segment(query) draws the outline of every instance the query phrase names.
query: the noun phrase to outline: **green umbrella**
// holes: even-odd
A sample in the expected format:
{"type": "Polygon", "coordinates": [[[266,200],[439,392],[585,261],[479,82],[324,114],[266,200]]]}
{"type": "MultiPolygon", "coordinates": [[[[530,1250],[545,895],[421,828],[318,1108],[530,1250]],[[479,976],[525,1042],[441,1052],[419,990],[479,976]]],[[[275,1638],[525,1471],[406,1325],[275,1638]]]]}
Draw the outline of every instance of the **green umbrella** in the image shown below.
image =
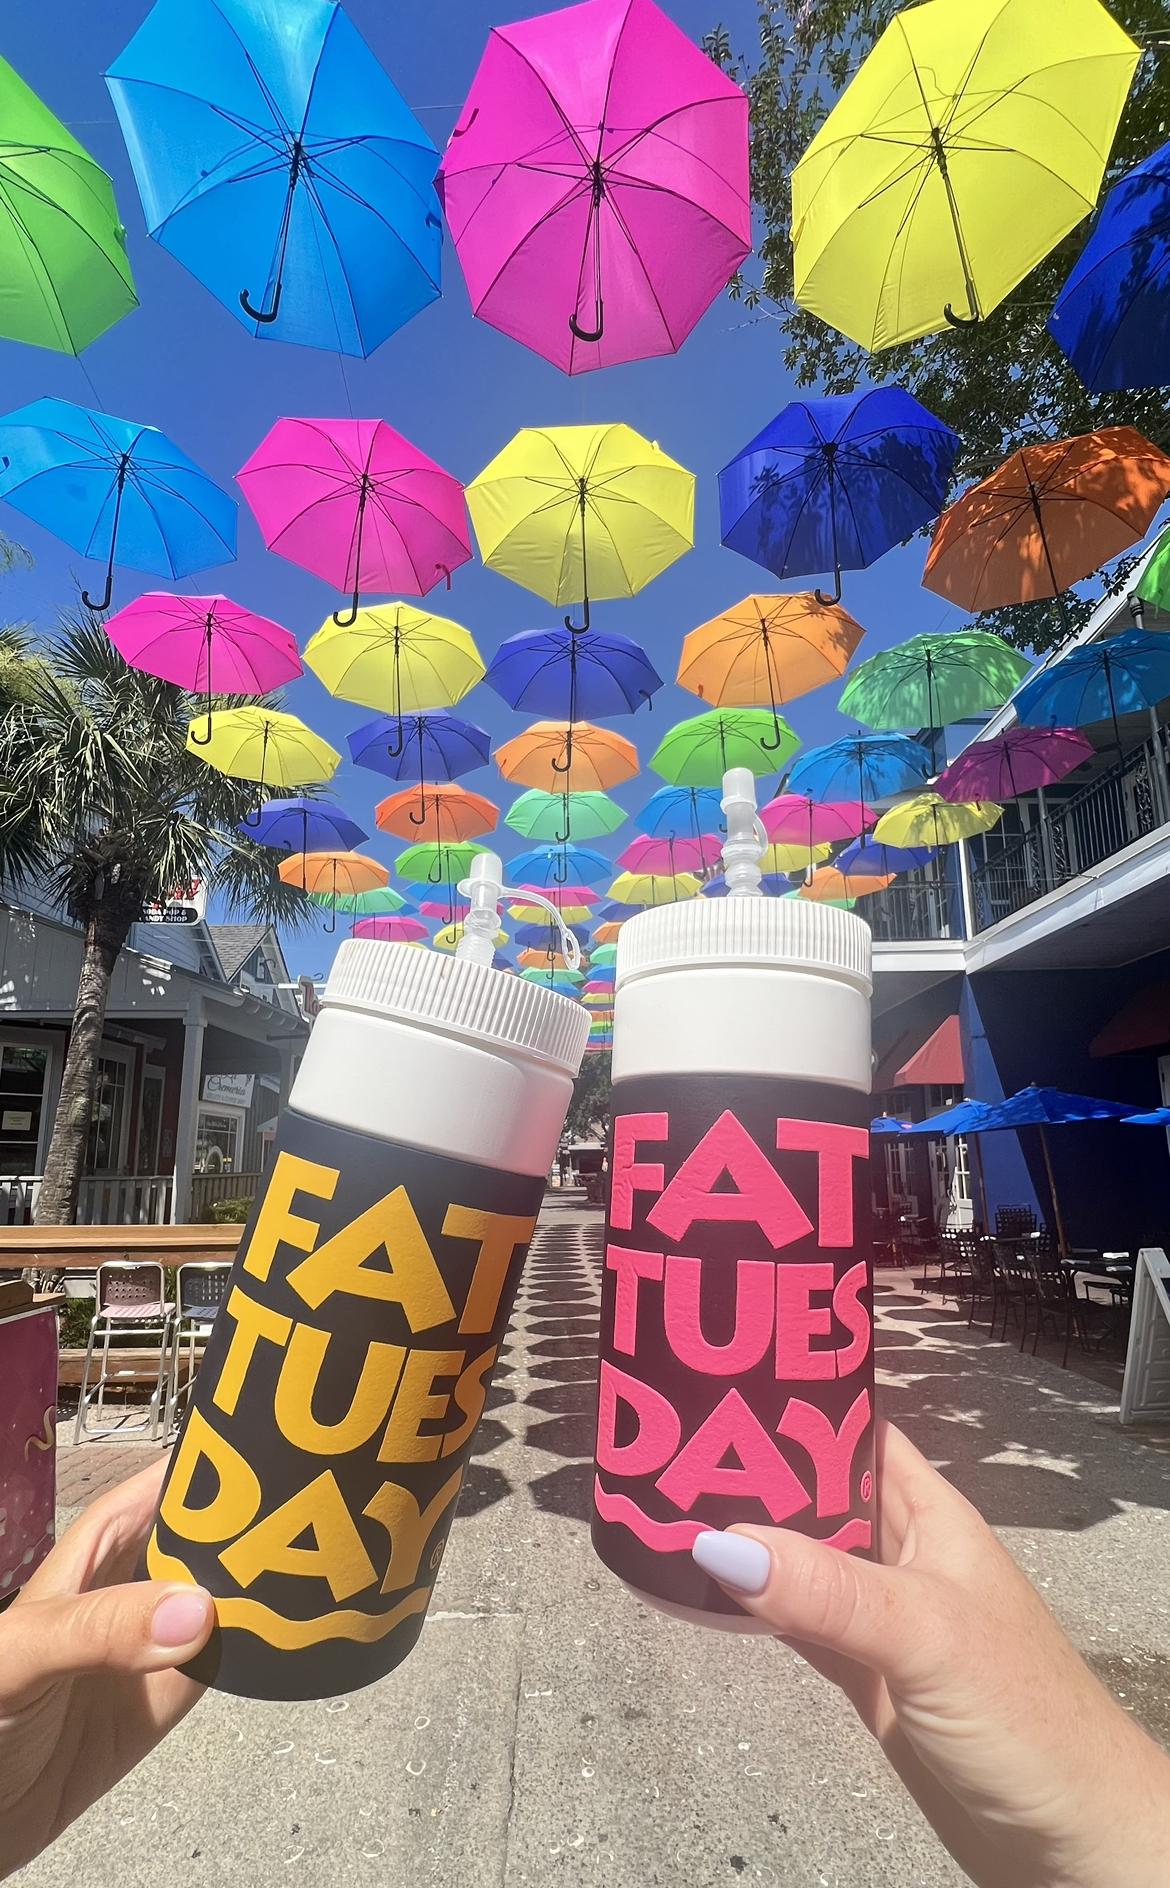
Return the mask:
{"type": "Polygon", "coordinates": [[[617,948],[616,944],[603,945],[593,947],[589,953],[589,961],[591,966],[611,966],[616,963],[617,948]]]}
{"type": "Polygon", "coordinates": [[[111,179],[5,60],[0,59],[0,328],[2,337],[76,354],[138,304],[111,179]]]}
{"type": "Polygon", "coordinates": [[[535,968],[529,968],[518,972],[521,979],[539,983],[569,992],[584,981],[584,972],[558,968],[548,971],[535,968]]]}
{"type": "Polygon", "coordinates": [[[1170,612],[1170,530],[1166,530],[1158,539],[1154,551],[1141,576],[1136,588],[1136,595],[1142,601],[1150,604],[1165,612],[1170,612]]]}
{"type": "Polygon", "coordinates": [[[653,770],[672,785],[697,787],[721,785],[724,773],[730,767],[747,767],[756,777],[772,774],[784,767],[799,745],[799,739],[781,716],[774,719],[771,708],[715,709],[679,723],[665,734],[649,764],[653,770]]]}
{"type": "Polygon", "coordinates": [[[466,843],[445,844],[421,843],[404,849],[394,864],[397,874],[406,882],[453,887],[468,876],[473,858],[486,848],[466,843]]]}
{"type": "MultiPolygon", "coordinates": [[[[357,916],[392,915],[407,908],[407,901],[393,888],[386,886],[359,893],[340,893],[336,895],[335,907],[337,911],[357,916]]],[[[309,897],[313,902],[329,906],[334,904],[332,894],[327,891],[322,893],[310,893],[309,897]]]]}
{"type": "Polygon", "coordinates": [[[839,700],[840,713],[877,731],[917,728],[937,729],[968,718],[989,713],[1007,701],[1030,671],[1032,663],[992,632],[970,629],[952,634],[922,634],[868,659],[854,671],[839,700]]]}
{"type": "Polygon", "coordinates": [[[548,793],[538,789],[531,789],[520,795],[505,814],[505,823],[533,842],[561,844],[568,840],[583,841],[612,834],[627,817],[626,811],[602,791],[583,791],[564,794],[548,793]]]}

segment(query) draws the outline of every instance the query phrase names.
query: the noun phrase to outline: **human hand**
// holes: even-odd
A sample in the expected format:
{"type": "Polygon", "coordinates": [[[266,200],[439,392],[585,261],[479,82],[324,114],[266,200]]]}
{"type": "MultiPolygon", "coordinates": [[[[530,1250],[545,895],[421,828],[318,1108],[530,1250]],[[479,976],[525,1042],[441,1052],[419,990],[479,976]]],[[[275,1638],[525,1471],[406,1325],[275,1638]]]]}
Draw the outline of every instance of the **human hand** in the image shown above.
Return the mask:
{"type": "Polygon", "coordinates": [[[98,1500],[66,1533],[0,1619],[0,1878],[27,1862],[125,1774],[188,1712],[203,1688],[172,1667],[193,1657],[209,1636],[214,1617],[211,1599],[202,1589],[132,1580],[155,1513],[166,1461],[161,1461],[98,1500]]]}
{"type": "Polygon", "coordinates": [[[692,1551],[699,1565],[843,1690],[951,1854],[979,1888],[1165,1888],[1170,1861],[1170,1759],[1142,1732],[1091,1673],[1039,1597],[981,1517],[898,1430],[883,1424],[878,1436],[879,1563],[866,1562],[787,1530],[751,1526],[700,1535],[692,1551]]]}

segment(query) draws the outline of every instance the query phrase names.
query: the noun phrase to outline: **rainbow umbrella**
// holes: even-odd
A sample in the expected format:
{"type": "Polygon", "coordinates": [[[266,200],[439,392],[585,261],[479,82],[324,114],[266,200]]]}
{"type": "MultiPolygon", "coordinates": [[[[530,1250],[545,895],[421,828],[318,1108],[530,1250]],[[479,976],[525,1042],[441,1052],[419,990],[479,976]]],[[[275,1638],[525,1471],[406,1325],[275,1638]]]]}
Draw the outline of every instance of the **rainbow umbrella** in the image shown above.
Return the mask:
{"type": "MultiPolygon", "coordinates": [[[[106,620],[106,633],[129,665],[190,691],[205,693],[208,718],[214,694],[266,694],[304,672],[294,636],[277,623],[241,607],[223,595],[193,596],[151,592],[140,596],[106,620]]],[[[207,744],[194,734],[195,745],[207,744]]]]}

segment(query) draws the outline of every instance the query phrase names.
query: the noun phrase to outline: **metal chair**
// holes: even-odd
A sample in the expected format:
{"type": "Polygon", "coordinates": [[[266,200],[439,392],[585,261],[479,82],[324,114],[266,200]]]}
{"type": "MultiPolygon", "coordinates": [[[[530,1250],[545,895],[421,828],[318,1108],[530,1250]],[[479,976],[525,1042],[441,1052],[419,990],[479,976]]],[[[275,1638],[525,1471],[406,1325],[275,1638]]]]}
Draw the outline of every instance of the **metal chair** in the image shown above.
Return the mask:
{"type": "Polygon", "coordinates": [[[166,1402],[174,1331],[175,1304],[165,1299],[164,1269],[161,1263],[117,1260],[104,1262],[97,1268],[97,1300],[84,1361],[73,1441],[77,1444],[87,1435],[99,1433],[89,1429],[87,1418],[95,1402],[99,1425],[104,1413],[104,1397],[107,1386],[153,1380],[148,1415],[142,1422],[102,1431],[103,1440],[135,1439],[148,1430],[151,1440],[157,1440],[166,1402]],[[124,1365],[110,1372],[110,1350],[112,1339],[151,1338],[158,1346],[157,1369],[148,1374],[137,1368],[124,1365]],[[99,1375],[91,1387],[90,1374],[99,1338],[101,1342],[99,1375]]]}
{"type": "Polygon", "coordinates": [[[1036,1229],[1037,1223],[1034,1209],[1024,1205],[1009,1205],[996,1208],[995,1223],[995,1235],[997,1239],[1011,1240],[1025,1237],[1036,1229]]]}
{"type": "Polygon", "coordinates": [[[1036,1298],[1036,1287],[1029,1260],[1020,1251],[1020,1241],[996,1238],[992,1246],[992,1264],[996,1279],[998,1295],[1003,1307],[1002,1339],[1006,1341],[1009,1310],[1015,1316],[1018,1308],[1022,1308],[1019,1348],[1022,1352],[1029,1330],[1029,1311],[1036,1298]]]}
{"type": "Polygon", "coordinates": [[[230,1264],[218,1261],[189,1261],[179,1266],[177,1277],[177,1313],[172,1350],[172,1361],[163,1435],[169,1436],[176,1424],[180,1399],[185,1403],[196,1373],[196,1341],[206,1341],[225,1297],[232,1269],[230,1264]],[[187,1351],[185,1376],[179,1377],[185,1340],[187,1351]]]}
{"type": "Polygon", "coordinates": [[[1062,1334],[1058,1327],[1063,1323],[1063,1339],[1062,1368],[1067,1367],[1070,1340],[1074,1330],[1080,1332],[1081,1322],[1074,1278],[1063,1266],[1039,1252],[1030,1249],[1027,1258],[1035,1288],[1034,1296],[1037,1312],[1037,1324],[1032,1346],[1032,1356],[1036,1355],[1046,1319],[1052,1324],[1054,1339],[1062,1334]]]}
{"type": "Polygon", "coordinates": [[[991,1240],[977,1239],[970,1242],[967,1256],[971,1271],[971,1283],[968,1328],[974,1323],[977,1306],[985,1301],[991,1303],[990,1332],[993,1336],[998,1315],[999,1285],[992,1259],[993,1247],[991,1240]]]}

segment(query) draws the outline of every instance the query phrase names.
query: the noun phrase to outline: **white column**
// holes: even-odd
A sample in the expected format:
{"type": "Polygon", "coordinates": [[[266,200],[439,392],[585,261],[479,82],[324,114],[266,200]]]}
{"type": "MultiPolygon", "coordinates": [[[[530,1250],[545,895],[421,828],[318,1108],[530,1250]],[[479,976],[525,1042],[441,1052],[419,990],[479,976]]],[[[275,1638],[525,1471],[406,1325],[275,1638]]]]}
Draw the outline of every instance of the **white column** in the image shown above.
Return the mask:
{"type": "Polygon", "coordinates": [[[974,904],[968,845],[966,839],[958,841],[959,865],[964,935],[969,942],[977,935],[974,919],[974,904]]]}
{"type": "Polygon", "coordinates": [[[280,1081],[278,1099],[278,1113],[282,1113],[287,1106],[294,1077],[294,1061],[303,1051],[305,1045],[303,1040],[293,1045],[280,1045],[280,1081]]]}
{"type": "Polygon", "coordinates": [[[196,1143],[198,1105],[201,1085],[201,1069],[205,1029],[202,999],[196,995],[192,999],[186,1018],[181,1076],[180,1099],[175,1149],[175,1171],[171,1215],[173,1224],[189,1221],[191,1207],[191,1185],[196,1143]]]}

